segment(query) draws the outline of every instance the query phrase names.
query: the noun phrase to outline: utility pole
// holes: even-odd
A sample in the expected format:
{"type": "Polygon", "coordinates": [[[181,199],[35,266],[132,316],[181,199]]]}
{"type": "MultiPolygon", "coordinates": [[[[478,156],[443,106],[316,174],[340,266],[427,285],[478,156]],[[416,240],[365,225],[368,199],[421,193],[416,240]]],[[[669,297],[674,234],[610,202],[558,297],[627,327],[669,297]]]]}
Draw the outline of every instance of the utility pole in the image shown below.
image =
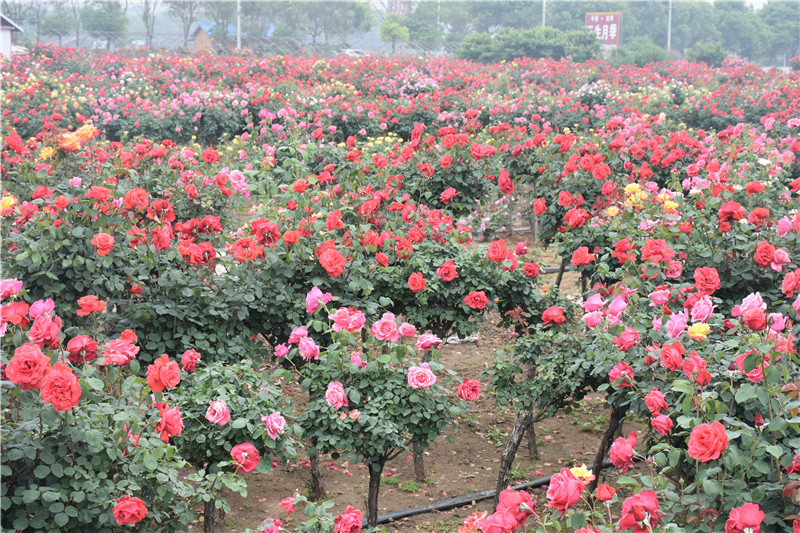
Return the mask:
{"type": "Polygon", "coordinates": [[[667,45],[667,53],[669,53],[671,49],[671,31],[672,21],[673,1],[669,0],[668,15],[668,22],[667,45]]]}
{"type": "Polygon", "coordinates": [[[542,24],[541,22],[542,27],[546,27],[546,0],[542,0],[542,24]]]}
{"type": "Polygon", "coordinates": [[[237,0],[236,10],[237,22],[237,38],[236,49],[241,51],[241,0],[237,0]]]}

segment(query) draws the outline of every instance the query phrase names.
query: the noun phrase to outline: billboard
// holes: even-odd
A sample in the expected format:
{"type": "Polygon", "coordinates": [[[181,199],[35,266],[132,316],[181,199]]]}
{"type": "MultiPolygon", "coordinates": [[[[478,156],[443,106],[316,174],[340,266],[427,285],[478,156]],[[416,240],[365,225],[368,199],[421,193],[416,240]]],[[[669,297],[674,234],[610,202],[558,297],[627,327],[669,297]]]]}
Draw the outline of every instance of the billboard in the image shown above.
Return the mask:
{"type": "Polygon", "coordinates": [[[585,26],[595,33],[601,42],[601,47],[605,53],[618,48],[620,42],[621,24],[621,12],[594,12],[592,13],[586,13],[585,26]]]}

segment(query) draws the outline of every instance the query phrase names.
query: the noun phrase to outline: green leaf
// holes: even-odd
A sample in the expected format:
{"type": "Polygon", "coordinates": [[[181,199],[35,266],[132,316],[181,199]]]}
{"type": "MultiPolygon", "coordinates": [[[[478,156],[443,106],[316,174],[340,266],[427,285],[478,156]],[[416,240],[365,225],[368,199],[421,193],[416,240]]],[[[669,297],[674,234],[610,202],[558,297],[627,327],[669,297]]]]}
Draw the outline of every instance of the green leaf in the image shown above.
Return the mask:
{"type": "Polygon", "coordinates": [[[234,421],[231,425],[231,427],[235,429],[239,429],[244,428],[247,424],[247,423],[246,419],[240,418],[234,421]]]}
{"type": "Polygon", "coordinates": [[[50,474],[51,470],[49,466],[43,465],[38,465],[34,470],[34,476],[40,479],[42,479],[46,477],[50,474]]]}
{"type": "Polygon", "coordinates": [[[779,459],[782,455],[783,455],[784,451],[782,447],[778,445],[768,445],[770,446],[766,446],[766,451],[772,455],[774,457],[779,459]]]}
{"type": "Polygon", "coordinates": [[[702,481],[703,490],[706,494],[712,497],[718,496],[722,494],[722,487],[717,480],[706,479],[702,481]]]}
{"type": "Polygon", "coordinates": [[[101,379],[97,378],[86,378],[85,381],[86,383],[91,389],[99,391],[104,389],[105,385],[101,379]]]}

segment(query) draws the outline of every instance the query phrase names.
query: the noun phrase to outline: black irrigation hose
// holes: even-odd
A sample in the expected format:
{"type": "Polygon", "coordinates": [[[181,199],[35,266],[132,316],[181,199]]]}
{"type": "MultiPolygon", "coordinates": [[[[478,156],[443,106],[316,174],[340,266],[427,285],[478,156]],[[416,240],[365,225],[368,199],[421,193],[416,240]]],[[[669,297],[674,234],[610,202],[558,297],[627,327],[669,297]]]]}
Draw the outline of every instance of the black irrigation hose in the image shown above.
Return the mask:
{"type": "MultiPolygon", "coordinates": [[[[494,497],[497,491],[495,490],[487,490],[441,501],[433,503],[384,514],[378,516],[378,524],[381,524],[430,512],[439,511],[444,511],[486,500],[494,497]]],[[[515,490],[522,490],[530,488],[537,488],[549,484],[552,475],[543,477],[512,487],[515,490]]],[[[613,465],[609,460],[602,464],[604,469],[613,465]]],[[[367,527],[367,521],[363,520],[363,526],[367,527]]],[[[591,465],[587,467],[591,471],[594,465],[591,465]]]]}

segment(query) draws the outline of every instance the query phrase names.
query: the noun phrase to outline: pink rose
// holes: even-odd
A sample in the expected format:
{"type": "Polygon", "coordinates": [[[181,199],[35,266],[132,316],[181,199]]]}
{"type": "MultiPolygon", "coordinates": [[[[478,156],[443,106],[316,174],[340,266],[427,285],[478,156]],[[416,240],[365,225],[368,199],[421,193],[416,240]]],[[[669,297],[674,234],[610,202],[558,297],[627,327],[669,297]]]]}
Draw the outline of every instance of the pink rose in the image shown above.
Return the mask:
{"type": "Polygon", "coordinates": [[[366,367],[368,363],[364,361],[361,356],[361,352],[351,354],[350,361],[360,369],[366,367]]]}
{"type": "Polygon", "coordinates": [[[45,300],[39,300],[35,302],[30,306],[29,313],[29,317],[33,320],[44,314],[53,312],[55,307],[53,299],[51,298],[45,300]]]}
{"type": "Polygon", "coordinates": [[[735,305],[730,314],[734,317],[739,317],[745,312],[750,310],[757,309],[766,310],[767,306],[763,300],[759,292],[749,295],[743,299],[742,304],[736,306],[735,305]]]}
{"type": "Polygon", "coordinates": [[[322,305],[326,304],[332,300],[332,293],[324,293],[316,286],[311,289],[306,297],[306,309],[307,313],[313,313],[322,305]]]}
{"type": "Polygon", "coordinates": [[[669,408],[663,393],[658,388],[654,388],[645,396],[644,400],[646,405],[652,414],[657,414],[661,409],[668,410],[669,408]]]}
{"type": "Polygon", "coordinates": [[[589,328],[593,328],[597,326],[601,321],[603,316],[602,311],[593,311],[584,315],[581,319],[589,328]]]}
{"type": "Polygon", "coordinates": [[[365,322],[366,318],[361,312],[354,308],[345,308],[343,307],[338,309],[334,314],[328,316],[334,322],[332,327],[334,331],[342,331],[343,329],[353,333],[361,330],[365,322]]]}
{"type": "Polygon", "coordinates": [[[682,265],[681,261],[675,260],[669,261],[669,263],[667,268],[664,273],[665,277],[673,279],[678,278],[682,275],[682,265]]]}
{"type": "Polygon", "coordinates": [[[790,257],[788,253],[784,250],[780,248],[775,250],[772,260],[769,265],[772,269],[779,272],[783,270],[785,264],[790,261],[790,257]]]}
{"type": "Polygon", "coordinates": [[[626,310],[628,305],[626,296],[623,294],[619,294],[613,298],[608,308],[608,314],[610,315],[619,316],[626,310]]]}
{"type": "Polygon", "coordinates": [[[693,322],[707,322],[713,313],[715,307],[710,297],[705,295],[698,300],[692,307],[690,314],[693,322]]]}
{"type": "Polygon", "coordinates": [[[614,337],[612,341],[614,345],[618,346],[620,350],[627,353],[629,349],[639,342],[641,333],[627,325],[619,337],[614,337]]]}
{"type": "Polygon", "coordinates": [[[670,338],[674,339],[680,337],[685,330],[688,319],[688,314],[685,312],[673,314],[667,324],[667,333],[670,338]]]}
{"type": "Polygon", "coordinates": [[[337,410],[343,407],[348,407],[348,402],[347,397],[342,384],[338,381],[329,383],[325,394],[326,402],[337,410]]]}
{"type": "Polygon", "coordinates": [[[289,344],[298,344],[302,338],[307,337],[309,333],[306,327],[302,326],[293,329],[288,340],[289,344]]]}
{"type": "Polygon", "coordinates": [[[416,347],[426,352],[431,348],[438,345],[442,342],[438,336],[431,334],[424,334],[419,336],[418,341],[417,339],[416,347]]]}
{"type": "Polygon", "coordinates": [[[589,313],[603,309],[605,303],[600,294],[596,293],[586,300],[583,304],[584,310],[589,313]]]}
{"type": "Polygon", "coordinates": [[[584,489],[584,484],[582,480],[578,478],[567,468],[562,468],[560,472],[551,477],[549,486],[546,495],[548,499],[548,507],[556,509],[563,513],[574,505],[580,501],[581,495],[584,489]]]}
{"type": "Polygon", "coordinates": [[[662,306],[669,301],[671,294],[670,290],[662,289],[664,290],[658,290],[653,292],[648,295],[651,300],[650,306],[662,306]]]}
{"type": "Polygon", "coordinates": [[[262,415],[261,419],[266,425],[268,435],[273,440],[277,440],[278,436],[285,432],[285,426],[286,422],[284,417],[278,412],[274,412],[267,416],[262,415]]]}
{"type": "Polygon", "coordinates": [[[660,413],[655,415],[651,418],[651,424],[654,430],[659,433],[666,436],[672,433],[673,422],[671,418],[663,414],[660,413]]]}
{"type": "Polygon", "coordinates": [[[406,338],[413,337],[416,333],[416,327],[407,322],[403,322],[398,328],[401,335],[406,338]]]}
{"type": "Polygon", "coordinates": [[[196,351],[191,349],[185,351],[181,358],[181,363],[183,370],[189,372],[193,372],[196,368],[196,364],[201,358],[201,354],[196,351]]]}
{"type": "Polygon", "coordinates": [[[226,403],[222,401],[218,400],[216,401],[210,401],[210,404],[205,416],[208,421],[219,426],[225,426],[231,419],[230,413],[226,403]]]}
{"type": "Polygon", "coordinates": [[[463,382],[458,386],[457,393],[460,398],[467,401],[472,401],[476,400],[479,396],[480,392],[480,382],[477,380],[470,380],[465,378],[463,382]]]}
{"type": "Polygon", "coordinates": [[[302,337],[299,341],[299,351],[302,358],[307,361],[314,360],[318,360],[320,351],[319,347],[315,343],[315,342],[312,338],[305,336],[307,337],[302,337]]]}
{"type": "Polygon", "coordinates": [[[334,523],[334,533],[358,533],[362,530],[363,517],[360,510],[348,505],[344,514],[336,517],[334,523]]]}
{"type": "Polygon", "coordinates": [[[289,350],[288,346],[284,343],[283,343],[276,345],[274,349],[274,353],[275,357],[282,358],[286,356],[288,354],[289,350]]]}
{"type": "Polygon", "coordinates": [[[618,437],[611,446],[609,454],[610,460],[613,464],[621,469],[620,472],[625,473],[629,467],[633,465],[633,457],[635,453],[634,448],[637,441],[637,436],[635,432],[631,432],[627,438],[618,437]]]}
{"type": "Polygon", "coordinates": [[[423,363],[418,367],[413,367],[409,368],[408,381],[409,386],[413,388],[419,388],[427,391],[436,381],[436,377],[430,369],[428,363],[423,363]]]}
{"type": "Polygon", "coordinates": [[[7,279],[0,280],[0,301],[1,301],[11,296],[17,295],[23,286],[23,282],[15,278],[9,278],[7,279]]]}
{"type": "Polygon", "coordinates": [[[381,319],[373,324],[371,328],[371,332],[378,340],[388,340],[392,342],[398,342],[400,334],[395,321],[395,316],[391,313],[384,313],[381,319]]]}

